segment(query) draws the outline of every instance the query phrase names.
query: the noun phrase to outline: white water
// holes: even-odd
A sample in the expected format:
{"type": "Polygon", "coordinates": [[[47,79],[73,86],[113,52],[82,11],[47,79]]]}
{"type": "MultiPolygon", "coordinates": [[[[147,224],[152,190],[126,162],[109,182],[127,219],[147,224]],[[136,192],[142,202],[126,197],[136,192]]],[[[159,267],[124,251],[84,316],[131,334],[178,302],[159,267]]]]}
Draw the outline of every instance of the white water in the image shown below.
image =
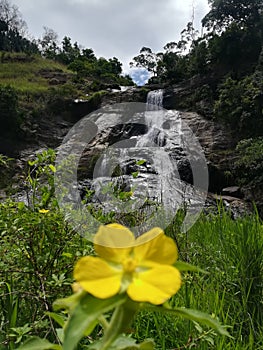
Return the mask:
{"type": "Polygon", "coordinates": [[[162,227],[165,220],[170,220],[179,207],[185,202],[186,190],[186,184],[180,178],[177,167],[177,160],[180,156],[182,147],[182,140],[184,132],[181,118],[179,112],[173,111],[168,111],[162,108],[163,94],[163,90],[156,90],[149,93],[147,97],[147,102],[146,109],[143,113],[144,123],[147,127],[147,132],[143,135],[135,136],[135,142],[132,147],[127,140],[116,142],[112,147],[108,148],[98,163],[94,181],[95,192],[100,203],[104,203],[104,209],[107,211],[123,211],[127,212],[141,208],[140,211],[148,211],[150,217],[156,210],[156,208],[161,206],[165,213],[161,215],[162,227]],[[120,176],[131,189],[133,193],[133,197],[132,201],[123,203],[117,200],[111,190],[106,194],[100,191],[112,182],[118,181],[118,177],[111,178],[116,166],[119,166],[123,175],[120,176]],[[142,159],[146,161],[144,165],[137,167],[134,164],[134,171],[128,164],[133,164],[142,159]],[[131,175],[131,171],[136,172],[137,168],[138,174],[135,178],[131,175]],[[179,156],[173,157],[178,149],[179,156]],[[151,203],[146,208],[144,203],[151,203]]]}
{"type": "Polygon", "coordinates": [[[161,109],[159,108],[163,106],[163,91],[162,89],[158,89],[160,90],[151,91],[148,93],[147,98],[147,110],[156,110],[161,109]]]}
{"type": "Polygon", "coordinates": [[[148,129],[147,133],[140,137],[137,143],[137,147],[163,146],[164,140],[165,135],[162,127],[164,120],[164,111],[162,107],[163,97],[163,90],[157,90],[155,91],[150,91],[147,96],[147,102],[145,116],[145,124],[147,125],[148,129]]]}

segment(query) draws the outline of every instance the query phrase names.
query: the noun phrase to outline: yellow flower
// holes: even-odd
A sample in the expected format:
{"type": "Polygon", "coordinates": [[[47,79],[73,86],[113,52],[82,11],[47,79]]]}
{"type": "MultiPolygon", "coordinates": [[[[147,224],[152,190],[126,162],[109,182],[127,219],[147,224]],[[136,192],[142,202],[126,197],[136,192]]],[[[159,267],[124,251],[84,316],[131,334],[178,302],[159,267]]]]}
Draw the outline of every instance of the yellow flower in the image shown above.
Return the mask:
{"type": "Polygon", "coordinates": [[[179,271],[171,265],[176,261],[178,255],[176,245],[172,239],[164,235],[164,232],[159,228],[154,228],[136,239],[129,229],[119,224],[112,224],[100,227],[94,239],[94,248],[99,257],[86,256],[80,259],[77,263],[74,270],[74,277],[83,289],[98,298],[108,298],[118,293],[126,292],[132,300],[140,302],[149,302],[153,304],[162,304],[179,290],[181,283],[181,276],[179,271]]]}
{"type": "Polygon", "coordinates": [[[50,211],[45,209],[41,209],[40,208],[39,213],[41,213],[45,214],[49,212],[50,211]]]}

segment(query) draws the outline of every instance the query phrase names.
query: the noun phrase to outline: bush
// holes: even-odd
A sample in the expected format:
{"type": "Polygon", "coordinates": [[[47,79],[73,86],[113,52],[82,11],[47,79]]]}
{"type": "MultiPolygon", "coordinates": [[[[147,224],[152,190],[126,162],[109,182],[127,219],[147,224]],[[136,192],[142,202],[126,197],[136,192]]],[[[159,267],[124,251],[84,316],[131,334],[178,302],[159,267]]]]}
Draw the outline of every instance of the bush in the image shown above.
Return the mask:
{"type": "Polygon", "coordinates": [[[234,80],[230,77],[226,79],[219,89],[219,98],[215,104],[215,117],[221,120],[230,126],[234,133],[238,133],[238,138],[249,137],[259,135],[261,135],[263,131],[263,117],[262,113],[263,103],[263,91],[261,86],[259,77],[253,75],[247,77],[240,81],[234,80]]]}
{"type": "Polygon", "coordinates": [[[236,148],[238,153],[239,157],[235,164],[236,170],[242,184],[255,183],[263,183],[263,136],[255,139],[245,139],[239,142],[236,148]]]}
{"type": "Polygon", "coordinates": [[[6,85],[8,86],[0,86],[0,121],[1,125],[0,134],[2,136],[6,134],[6,133],[11,134],[16,133],[19,127],[20,123],[19,113],[18,108],[18,96],[16,91],[13,87],[6,85]]]}

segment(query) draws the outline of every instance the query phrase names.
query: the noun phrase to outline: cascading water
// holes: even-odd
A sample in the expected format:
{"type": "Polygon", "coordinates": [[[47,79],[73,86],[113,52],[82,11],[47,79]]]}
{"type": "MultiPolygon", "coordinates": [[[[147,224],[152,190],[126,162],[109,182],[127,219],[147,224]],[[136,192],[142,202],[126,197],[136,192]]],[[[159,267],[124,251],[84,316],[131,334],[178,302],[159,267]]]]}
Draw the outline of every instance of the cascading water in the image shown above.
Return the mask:
{"type": "MultiPolygon", "coordinates": [[[[146,107],[137,113],[133,110],[133,118],[138,124],[146,126],[146,133],[133,134],[129,139],[124,132],[109,148],[105,147],[105,151],[100,157],[96,164],[90,189],[94,190],[95,194],[93,201],[106,212],[112,211],[128,213],[139,212],[139,218],[153,216],[156,210],[163,210],[161,226],[168,222],[179,207],[189,198],[193,197],[185,182],[180,179],[178,168],[178,162],[182,162],[185,170],[186,159],[183,149],[183,141],[185,129],[178,111],[168,111],[162,108],[163,90],[149,91],[146,107]],[[118,196],[123,191],[131,194],[133,200],[121,202],[118,196]]],[[[115,116],[114,114],[102,114],[103,130],[108,122],[115,116]]],[[[124,112],[121,116],[127,116],[124,112]]]]}
{"type": "Polygon", "coordinates": [[[163,90],[160,89],[155,91],[150,91],[147,96],[147,100],[145,116],[145,123],[148,129],[148,132],[138,139],[137,146],[140,147],[144,147],[151,146],[151,144],[155,144],[157,146],[163,146],[164,140],[164,133],[162,127],[164,120],[164,111],[162,107],[163,97],[163,90]]]}
{"type": "MultiPolygon", "coordinates": [[[[152,173],[151,175],[146,177],[145,180],[148,184],[147,188],[150,197],[154,197],[167,208],[173,209],[180,200],[173,190],[173,196],[171,199],[171,191],[175,186],[175,182],[177,191],[178,189],[178,180],[179,176],[176,165],[170,158],[167,148],[176,146],[180,148],[182,129],[180,114],[165,110],[162,108],[163,96],[163,90],[156,90],[148,93],[147,100],[147,105],[145,115],[145,123],[148,129],[147,133],[141,136],[137,142],[136,147],[147,150],[149,162],[151,163],[152,173]]],[[[179,192],[181,197],[182,190],[180,185],[179,188],[179,192]]]]}
{"type": "Polygon", "coordinates": [[[147,110],[156,110],[161,109],[159,108],[163,106],[163,90],[161,89],[158,90],[150,91],[147,96],[147,110]]]}

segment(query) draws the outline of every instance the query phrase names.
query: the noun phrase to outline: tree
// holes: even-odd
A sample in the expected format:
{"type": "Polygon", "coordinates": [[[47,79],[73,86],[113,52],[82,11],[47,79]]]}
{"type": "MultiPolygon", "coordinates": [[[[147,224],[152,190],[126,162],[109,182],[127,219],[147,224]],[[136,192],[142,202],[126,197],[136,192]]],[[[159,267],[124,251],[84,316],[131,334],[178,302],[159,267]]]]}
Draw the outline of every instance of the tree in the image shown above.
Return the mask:
{"type": "Polygon", "coordinates": [[[24,37],[27,31],[27,26],[20,13],[17,6],[13,5],[7,0],[0,0],[0,50],[4,51],[25,52],[29,54],[34,53],[38,53],[38,49],[36,44],[32,41],[24,37]]]}
{"type": "Polygon", "coordinates": [[[234,22],[242,29],[257,28],[262,27],[262,20],[263,0],[238,0],[240,1],[232,0],[209,0],[210,5],[211,9],[208,14],[204,17],[202,21],[202,25],[208,29],[218,32],[222,32],[234,22]]]}
{"type": "Polygon", "coordinates": [[[122,70],[122,63],[115,57],[111,58],[110,58],[108,62],[109,62],[109,65],[110,73],[114,74],[118,76],[121,74],[122,70]]]}
{"type": "Polygon", "coordinates": [[[59,51],[58,44],[58,34],[52,29],[45,26],[44,27],[44,32],[42,37],[43,38],[38,40],[39,46],[40,46],[40,50],[43,56],[50,59],[55,59],[59,51]]]}
{"type": "Polygon", "coordinates": [[[96,60],[96,58],[93,50],[91,49],[85,48],[87,49],[83,49],[81,54],[81,58],[86,59],[90,61],[92,61],[96,60]]]}
{"type": "Polygon", "coordinates": [[[130,66],[132,67],[134,66],[144,68],[148,70],[149,72],[153,73],[154,76],[156,76],[158,63],[161,60],[162,54],[157,54],[153,53],[151,49],[147,47],[143,47],[140,51],[139,55],[133,58],[132,62],[130,62],[130,66]]]}
{"type": "Polygon", "coordinates": [[[80,57],[80,49],[78,43],[76,42],[72,45],[70,37],[65,36],[62,41],[62,49],[59,55],[58,56],[58,60],[65,64],[69,64],[73,62],[80,57]]]}
{"type": "Polygon", "coordinates": [[[25,21],[24,21],[20,12],[17,6],[10,3],[9,0],[0,0],[0,20],[6,23],[8,30],[15,31],[17,31],[20,35],[24,36],[26,34],[27,30],[27,25],[25,21]]]}

